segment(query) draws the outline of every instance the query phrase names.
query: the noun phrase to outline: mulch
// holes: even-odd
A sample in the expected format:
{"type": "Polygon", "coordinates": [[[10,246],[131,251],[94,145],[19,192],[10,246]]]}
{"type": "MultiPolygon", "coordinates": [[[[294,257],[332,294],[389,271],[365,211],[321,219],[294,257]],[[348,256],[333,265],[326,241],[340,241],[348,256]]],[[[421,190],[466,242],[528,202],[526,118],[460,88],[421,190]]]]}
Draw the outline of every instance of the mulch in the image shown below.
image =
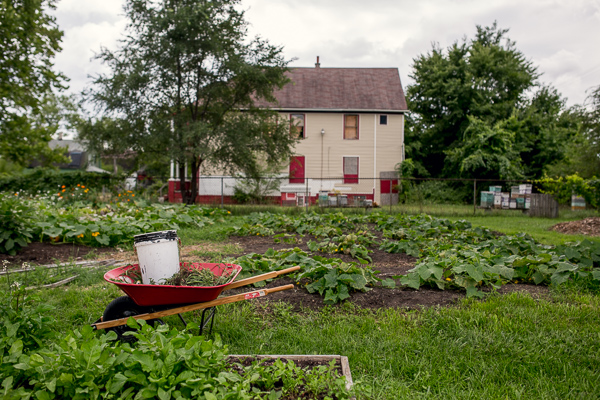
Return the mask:
{"type": "Polygon", "coordinates": [[[593,236],[600,236],[600,217],[590,217],[582,220],[565,222],[554,225],[551,229],[557,232],[568,234],[579,234],[593,236]]]}

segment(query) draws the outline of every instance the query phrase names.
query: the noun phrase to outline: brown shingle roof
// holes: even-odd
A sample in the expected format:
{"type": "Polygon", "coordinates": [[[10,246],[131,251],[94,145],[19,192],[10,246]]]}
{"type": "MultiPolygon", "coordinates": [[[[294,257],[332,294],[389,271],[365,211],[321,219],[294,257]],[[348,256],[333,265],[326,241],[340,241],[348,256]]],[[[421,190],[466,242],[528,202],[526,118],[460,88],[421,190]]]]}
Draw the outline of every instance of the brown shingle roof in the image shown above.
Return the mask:
{"type": "Polygon", "coordinates": [[[279,104],[270,104],[264,101],[259,101],[256,105],[282,109],[298,109],[347,110],[351,111],[372,110],[404,111],[408,109],[400,80],[398,69],[394,68],[293,68],[288,74],[291,80],[286,86],[274,93],[279,104]]]}

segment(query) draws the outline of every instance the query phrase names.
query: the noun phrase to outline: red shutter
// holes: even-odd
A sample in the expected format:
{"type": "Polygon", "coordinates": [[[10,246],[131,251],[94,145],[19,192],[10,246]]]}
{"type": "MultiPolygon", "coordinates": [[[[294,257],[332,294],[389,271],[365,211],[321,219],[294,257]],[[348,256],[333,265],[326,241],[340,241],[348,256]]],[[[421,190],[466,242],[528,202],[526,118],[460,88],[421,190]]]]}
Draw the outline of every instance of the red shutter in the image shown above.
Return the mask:
{"type": "Polygon", "coordinates": [[[295,183],[304,183],[305,173],[305,156],[292,156],[290,161],[289,178],[290,176],[289,182],[290,184],[295,183]]]}

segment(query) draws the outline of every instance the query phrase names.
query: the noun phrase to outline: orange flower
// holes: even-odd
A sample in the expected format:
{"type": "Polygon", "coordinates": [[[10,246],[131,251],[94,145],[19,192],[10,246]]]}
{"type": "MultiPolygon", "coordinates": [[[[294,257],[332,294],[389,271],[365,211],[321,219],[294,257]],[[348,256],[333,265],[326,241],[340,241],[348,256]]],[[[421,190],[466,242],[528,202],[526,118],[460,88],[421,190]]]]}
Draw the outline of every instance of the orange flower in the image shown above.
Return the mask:
{"type": "Polygon", "coordinates": [[[121,194],[119,192],[118,197],[121,197],[121,194]]]}
{"type": "Polygon", "coordinates": [[[84,184],[83,186],[82,184],[81,188],[85,188],[84,184]]]}
{"type": "Polygon", "coordinates": [[[78,187],[81,185],[79,184],[75,185],[78,187]]]}
{"type": "Polygon", "coordinates": [[[135,194],[132,194],[132,197],[135,197],[135,194]]]}
{"type": "Polygon", "coordinates": [[[64,188],[67,186],[63,185],[60,187],[64,189],[64,188]]]}

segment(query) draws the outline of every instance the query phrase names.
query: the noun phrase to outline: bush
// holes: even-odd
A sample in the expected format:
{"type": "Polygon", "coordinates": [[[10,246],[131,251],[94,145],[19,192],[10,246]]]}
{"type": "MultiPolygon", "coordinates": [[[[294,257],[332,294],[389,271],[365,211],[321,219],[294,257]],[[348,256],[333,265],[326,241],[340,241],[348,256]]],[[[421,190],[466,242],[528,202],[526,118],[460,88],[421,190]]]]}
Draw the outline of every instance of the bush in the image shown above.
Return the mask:
{"type": "MultiPolygon", "coordinates": [[[[469,196],[472,196],[472,188],[457,188],[455,182],[435,181],[432,180],[419,182],[415,181],[402,181],[402,186],[400,194],[400,201],[407,203],[438,204],[465,204],[466,200],[470,200],[469,196]]],[[[459,182],[458,185],[465,185],[459,182]]]]}
{"type": "Polygon", "coordinates": [[[115,186],[122,184],[124,178],[122,177],[99,173],[82,171],[78,171],[62,173],[56,170],[37,168],[31,172],[22,175],[2,178],[0,178],[0,191],[13,192],[23,192],[31,194],[35,194],[43,192],[49,192],[53,193],[63,186],[70,187],[75,187],[79,184],[95,190],[101,190],[103,186],[111,189],[115,186]]]}
{"type": "Polygon", "coordinates": [[[585,179],[576,174],[570,176],[555,178],[544,177],[536,182],[536,186],[541,193],[551,194],[561,204],[570,204],[572,195],[583,196],[587,204],[594,208],[598,208],[600,204],[600,180],[596,178],[589,179],[585,179]]]}

